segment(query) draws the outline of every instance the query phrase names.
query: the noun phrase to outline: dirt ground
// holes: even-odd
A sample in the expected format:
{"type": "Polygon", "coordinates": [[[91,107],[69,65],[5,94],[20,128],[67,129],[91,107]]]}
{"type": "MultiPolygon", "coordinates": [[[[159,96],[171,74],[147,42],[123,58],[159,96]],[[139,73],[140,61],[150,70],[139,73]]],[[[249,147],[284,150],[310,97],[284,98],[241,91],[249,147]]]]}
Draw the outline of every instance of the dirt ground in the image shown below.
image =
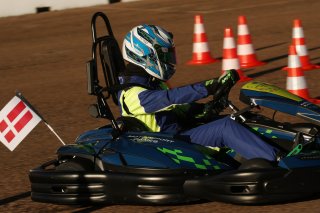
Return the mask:
{"type": "MultiPolygon", "coordinates": [[[[207,65],[190,66],[185,63],[191,59],[194,15],[199,14],[203,15],[205,28],[208,38],[210,50],[213,57],[222,58],[223,28],[232,27],[236,36],[238,15],[243,15],[247,17],[249,29],[258,58],[268,64],[257,68],[243,69],[244,74],[252,77],[256,80],[271,83],[283,88],[286,87],[286,73],[280,69],[287,65],[288,46],[291,42],[292,22],[294,18],[301,18],[310,58],[312,63],[320,63],[320,0],[271,0],[265,1],[243,0],[230,0],[226,1],[208,0],[197,1],[191,0],[150,0],[136,2],[115,4],[21,16],[0,18],[0,109],[10,100],[18,90],[35,106],[66,143],[73,143],[76,137],[84,131],[104,125],[107,121],[94,119],[88,115],[88,106],[96,100],[87,95],[85,64],[91,57],[91,37],[90,24],[92,15],[98,11],[106,12],[110,20],[115,34],[121,45],[126,32],[136,25],[147,23],[160,25],[174,33],[177,50],[178,70],[170,82],[173,87],[219,76],[221,71],[221,62],[207,65]]],[[[42,122],[40,123],[13,152],[0,144],[0,212],[195,212],[293,212],[318,212],[320,200],[315,200],[277,205],[257,206],[241,206],[216,202],[171,206],[147,206],[113,205],[84,207],[44,204],[31,201],[28,171],[55,156],[55,151],[61,144],[42,122]]],[[[320,96],[319,70],[304,72],[311,97],[320,96]]],[[[238,83],[232,91],[230,99],[240,106],[238,99],[239,90],[243,83],[238,83]]],[[[294,121],[295,119],[280,115],[278,119],[294,121]]]]}

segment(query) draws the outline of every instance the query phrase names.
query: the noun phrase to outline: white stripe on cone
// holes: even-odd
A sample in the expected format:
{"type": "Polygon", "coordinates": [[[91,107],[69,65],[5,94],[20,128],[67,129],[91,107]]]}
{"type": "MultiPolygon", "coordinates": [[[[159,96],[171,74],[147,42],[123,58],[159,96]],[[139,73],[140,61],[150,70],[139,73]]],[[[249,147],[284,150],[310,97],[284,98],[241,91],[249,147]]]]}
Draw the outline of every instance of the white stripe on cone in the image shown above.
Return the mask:
{"type": "Polygon", "coordinates": [[[202,24],[195,24],[194,27],[194,34],[198,34],[205,33],[204,25],[202,24]]]}
{"type": "Polygon", "coordinates": [[[293,30],[292,34],[293,32],[293,38],[304,38],[304,33],[302,28],[300,27],[296,28],[298,27],[294,27],[293,30]]]}
{"type": "Polygon", "coordinates": [[[297,54],[300,56],[307,56],[308,55],[308,51],[307,50],[306,45],[295,45],[296,47],[297,54]]]}
{"type": "Polygon", "coordinates": [[[238,58],[233,58],[235,59],[223,59],[222,66],[222,70],[225,70],[223,71],[227,70],[234,69],[238,70],[240,67],[238,58]]]}
{"type": "Polygon", "coordinates": [[[238,25],[238,35],[248,35],[249,34],[249,30],[247,26],[248,25],[238,25]]]}
{"type": "Polygon", "coordinates": [[[238,45],[237,52],[238,55],[247,55],[254,54],[254,52],[252,44],[241,44],[243,45],[238,45]]]}
{"type": "Polygon", "coordinates": [[[196,53],[209,52],[209,50],[208,43],[206,42],[200,42],[196,43],[193,43],[193,52],[196,53]]]}
{"type": "Polygon", "coordinates": [[[288,58],[288,68],[301,68],[301,64],[299,58],[299,56],[295,55],[289,55],[288,58]]]}
{"type": "Polygon", "coordinates": [[[307,84],[305,79],[304,76],[300,76],[296,77],[287,77],[287,90],[294,90],[307,89],[307,84]]]}
{"type": "Polygon", "coordinates": [[[223,48],[226,49],[231,49],[236,48],[235,41],[234,43],[234,38],[230,37],[226,37],[225,39],[224,37],[223,44],[223,48]]]}

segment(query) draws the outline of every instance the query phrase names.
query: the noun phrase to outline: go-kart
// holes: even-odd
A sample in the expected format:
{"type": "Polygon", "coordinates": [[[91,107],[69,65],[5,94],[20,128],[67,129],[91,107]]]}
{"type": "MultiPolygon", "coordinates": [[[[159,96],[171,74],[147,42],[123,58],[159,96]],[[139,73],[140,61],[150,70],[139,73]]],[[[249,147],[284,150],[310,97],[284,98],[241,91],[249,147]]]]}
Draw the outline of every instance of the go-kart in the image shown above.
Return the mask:
{"type": "Polygon", "coordinates": [[[133,204],[172,204],[185,203],[201,199],[242,204],[257,204],[292,201],[298,199],[304,199],[320,192],[320,156],[319,141],[320,107],[282,89],[269,84],[258,82],[251,82],[244,85],[240,93],[240,100],[248,105],[244,108],[239,110],[229,101],[225,97],[224,101],[233,111],[229,116],[265,139],[266,143],[271,143],[285,153],[276,163],[261,159],[254,159],[246,160],[229,148],[216,149],[191,143],[176,135],[146,131],[145,126],[133,118],[123,117],[115,118],[108,103],[109,98],[117,105],[117,91],[133,85],[120,85],[118,78],[120,72],[125,66],[118,44],[113,34],[109,20],[104,13],[98,12],[93,15],[91,24],[93,41],[92,50],[92,58],[87,64],[88,88],[88,94],[96,97],[98,102],[89,108],[90,114],[98,118],[105,118],[109,120],[110,124],[81,134],[73,144],[62,146],[57,151],[57,158],[45,163],[34,169],[30,170],[29,176],[31,184],[31,197],[33,201],[61,204],[118,203],[133,204]],[[279,122],[258,113],[254,109],[264,107],[306,119],[306,123],[295,123],[279,122]],[[102,36],[97,36],[96,23],[98,18],[102,18],[108,33],[102,36]],[[100,86],[102,77],[104,86],[100,86]]]}

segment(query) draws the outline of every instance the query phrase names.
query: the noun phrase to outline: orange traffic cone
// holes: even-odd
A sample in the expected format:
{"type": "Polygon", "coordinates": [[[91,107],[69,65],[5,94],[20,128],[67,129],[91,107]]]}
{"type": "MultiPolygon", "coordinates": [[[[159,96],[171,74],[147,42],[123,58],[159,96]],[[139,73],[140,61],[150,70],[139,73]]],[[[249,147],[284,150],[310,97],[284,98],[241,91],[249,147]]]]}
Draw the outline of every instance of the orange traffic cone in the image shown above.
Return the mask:
{"type": "Polygon", "coordinates": [[[211,56],[209,48],[208,41],[205,31],[203,21],[203,17],[200,15],[196,15],[194,18],[195,23],[194,25],[193,46],[193,56],[192,60],[187,63],[192,65],[197,64],[208,64],[216,62],[217,60],[211,56]]]}
{"type": "Polygon", "coordinates": [[[259,66],[265,64],[265,63],[258,60],[254,50],[248,26],[247,25],[246,17],[244,16],[239,16],[238,19],[238,31],[237,50],[238,56],[240,63],[240,67],[242,68],[246,68],[259,66]]]}
{"type": "Polygon", "coordinates": [[[249,81],[253,79],[246,76],[245,76],[242,70],[240,70],[240,66],[239,61],[237,54],[237,49],[235,43],[234,36],[233,38],[233,33],[231,28],[225,28],[224,32],[223,51],[222,69],[222,73],[223,73],[227,70],[233,69],[237,70],[238,73],[240,77],[240,82],[249,81]]]}
{"type": "Polygon", "coordinates": [[[313,103],[320,103],[320,100],[312,98],[309,96],[309,92],[308,90],[306,81],[304,76],[304,72],[301,66],[300,62],[299,57],[296,50],[294,45],[290,45],[289,50],[288,61],[288,65],[287,69],[288,73],[287,78],[287,82],[286,89],[290,92],[303,98],[313,103]]]}
{"type": "Polygon", "coordinates": [[[294,44],[301,63],[302,69],[306,71],[309,70],[320,68],[320,66],[310,63],[310,62],[306,45],[304,36],[304,32],[302,26],[301,20],[297,19],[296,18],[293,22],[292,40],[293,46],[294,44]]]}

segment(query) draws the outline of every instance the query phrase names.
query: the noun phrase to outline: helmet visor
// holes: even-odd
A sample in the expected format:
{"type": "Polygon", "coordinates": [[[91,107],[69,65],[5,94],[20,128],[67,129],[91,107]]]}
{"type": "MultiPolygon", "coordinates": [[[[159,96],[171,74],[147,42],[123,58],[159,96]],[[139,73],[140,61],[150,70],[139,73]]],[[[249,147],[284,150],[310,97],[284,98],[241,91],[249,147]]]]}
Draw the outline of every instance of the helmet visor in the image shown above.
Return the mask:
{"type": "Polygon", "coordinates": [[[161,65],[163,70],[165,70],[167,71],[163,73],[163,80],[166,81],[170,79],[173,75],[174,74],[176,69],[175,70],[175,65],[168,64],[162,63],[161,65]]]}
{"type": "Polygon", "coordinates": [[[168,48],[166,47],[161,47],[161,46],[156,44],[154,47],[157,53],[158,57],[161,63],[162,62],[167,64],[171,64],[175,65],[176,63],[176,59],[175,48],[173,47],[168,48]]]}

